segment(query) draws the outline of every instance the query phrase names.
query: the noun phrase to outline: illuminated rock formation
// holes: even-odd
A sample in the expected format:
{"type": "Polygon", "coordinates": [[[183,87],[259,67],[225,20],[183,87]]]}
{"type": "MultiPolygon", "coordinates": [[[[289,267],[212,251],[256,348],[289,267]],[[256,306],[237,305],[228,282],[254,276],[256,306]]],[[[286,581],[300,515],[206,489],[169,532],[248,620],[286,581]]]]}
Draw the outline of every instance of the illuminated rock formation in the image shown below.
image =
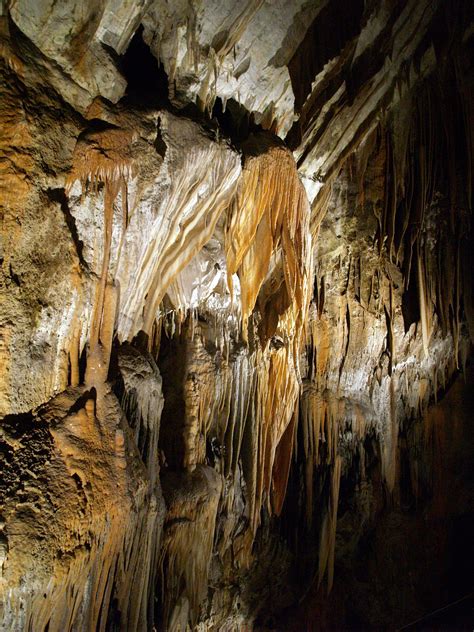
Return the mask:
{"type": "Polygon", "coordinates": [[[472,388],[472,344],[474,335],[472,210],[473,12],[469,2],[317,1],[186,2],[7,0],[0,8],[1,124],[0,426],[2,465],[0,480],[0,628],[19,632],[280,630],[395,629],[469,592],[474,502],[471,398],[460,374],[472,388]]]}

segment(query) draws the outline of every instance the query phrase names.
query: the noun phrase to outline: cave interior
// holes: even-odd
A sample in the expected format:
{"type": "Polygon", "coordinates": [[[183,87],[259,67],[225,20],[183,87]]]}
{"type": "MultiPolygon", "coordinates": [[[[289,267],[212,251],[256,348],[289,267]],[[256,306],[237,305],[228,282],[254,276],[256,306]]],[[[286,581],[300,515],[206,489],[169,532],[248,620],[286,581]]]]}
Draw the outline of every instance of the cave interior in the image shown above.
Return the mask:
{"type": "Polygon", "coordinates": [[[2,0],[0,4],[0,629],[6,632],[295,632],[474,629],[474,243],[473,236],[474,4],[469,0],[63,0],[2,0]]]}

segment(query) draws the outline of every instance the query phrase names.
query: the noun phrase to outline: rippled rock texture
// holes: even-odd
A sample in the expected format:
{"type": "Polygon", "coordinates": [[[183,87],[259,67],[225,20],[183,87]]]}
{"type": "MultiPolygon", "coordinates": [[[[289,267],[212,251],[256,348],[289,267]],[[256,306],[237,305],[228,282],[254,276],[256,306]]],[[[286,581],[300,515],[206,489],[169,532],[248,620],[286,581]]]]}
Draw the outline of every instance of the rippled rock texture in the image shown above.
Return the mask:
{"type": "Polygon", "coordinates": [[[0,401],[2,456],[0,483],[0,626],[6,630],[41,632],[105,630],[257,630],[396,629],[472,590],[473,463],[471,350],[474,337],[472,206],[472,8],[469,2],[321,1],[180,2],[11,0],[0,6],[1,99],[0,401]]]}

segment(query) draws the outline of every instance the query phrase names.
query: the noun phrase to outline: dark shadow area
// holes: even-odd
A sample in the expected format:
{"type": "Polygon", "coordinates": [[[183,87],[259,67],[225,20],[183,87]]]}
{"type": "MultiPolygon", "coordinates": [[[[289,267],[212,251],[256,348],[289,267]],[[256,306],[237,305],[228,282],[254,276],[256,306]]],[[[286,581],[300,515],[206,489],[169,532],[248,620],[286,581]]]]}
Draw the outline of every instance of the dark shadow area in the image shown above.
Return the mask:
{"type": "Polygon", "coordinates": [[[418,277],[416,269],[416,265],[415,261],[411,267],[408,285],[402,296],[402,311],[405,333],[407,333],[413,323],[417,323],[420,322],[421,316],[419,302],[419,298],[418,277]]]}
{"type": "Polygon", "coordinates": [[[311,88],[312,81],[323,68],[325,64],[339,53],[347,43],[359,33],[364,12],[365,2],[361,0],[341,0],[337,2],[330,2],[320,11],[308,29],[304,39],[288,64],[295,100],[295,109],[299,112],[311,88]]]}
{"type": "MultiPolygon", "coordinates": [[[[472,366],[467,369],[465,380],[459,373],[441,401],[429,408],[423,420],[413,420],[399,436],[397,452],[397,481],[393,492],[388,495],[383,481],[379,439],[374,435],[364,440],[365,482],[359,479],[357,461],[363,455],[356,455],[352,466],[341,480],[336,547],[335,578],[332,591],[327,595],[324,584],[317,586],[317,553],[320,526],[315,514],[311,537],[305,536],[301,511],[302,470],[293,470],[282,520],[282,533],[295,551],[295,559],[299,567],[296,577],[315,578],[299,602],[287,610],[278,608],[278,604],[266,604],[267,617],[271,611],[277,623],[273,629],[283,632],[325,632],[329,630],[349,630],[472,631],[474,622],[474,482],[474,446],[473,442],[474,370],[472,366]],[[364,514],[360,484],[363,484],[370,512],[364,514]]],[[[325,473],[320,470],[314,491],[319,509],[325,494],[321,482],[325,473]]]]}
{"type": "Polygon", "coordinates": [[[217,97],[212,111],[211,118],[216,120],[222,133],[232,141],[234,145],[238,146],[247,139],[250,134],[262,131],[262,127],[256,124],[253,115],[243,106],[233,99],[228,100],[225,107],[221,99],[217,97]]]}
{"type": "Polygon", "coordinates": [[[180,470],[183,466],[185,454],[184,430],[185,414],[185,402],[184,385],[187,369],[187,353],[188,345],[186,335],[186,322],[183,326],[182,335],[176,335],[169,339],[163,327],[158,357],[156,361],[162,377],[162,387],[164,399],[164,406],[160,425],[159,448],[163,451],[166,461],[166,467],[172,470],[180,470]]]}
{"type": "Polygon", "coordinates": [[[168,77],[163,67],[154,56],[143,38],[143,28],[141,25],[134,35],[126,51],[120,60],[121,69],[127,81],[127,87],[125,99],[131,105],[143,107],[160,107],[168,105],[168,77]]]}
{"type": "Polygon", "coordinates": [[[46,190],[46,194],[50,201],[54,202],[60,205],[62,211],[76,249],[77,256],[81,265],[84,269],[88,270],[88,265],[83,256],[83,249],[84,245],[81,239],[80,239],[76,224],[76,221],[69,208],[68,199],[64,188],[51,188],[46,190]]]}

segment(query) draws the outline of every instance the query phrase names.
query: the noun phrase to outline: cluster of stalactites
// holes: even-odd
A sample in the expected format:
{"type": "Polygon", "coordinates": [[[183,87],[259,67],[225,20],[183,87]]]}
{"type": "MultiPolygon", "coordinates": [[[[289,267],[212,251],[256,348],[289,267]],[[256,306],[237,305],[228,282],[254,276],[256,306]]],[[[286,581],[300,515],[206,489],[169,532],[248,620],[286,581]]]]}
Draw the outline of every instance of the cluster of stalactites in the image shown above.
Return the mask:
{"type": "MultiPolygon", "coordinates": [[[[316,476],[329,475],[328,503],[322,505],[319,559],[319,583],[327,571],[328,585],[332,585],[338,495],[342,465],[341,437],[344,426],[350,427],[354,442],[353,451],[362,449],[361,441],[371,427],[376,427],[380,444],[381,472],[388,490],[393,493],[398,475],[396,456],[399,422],[410,416],[423,416],[427,404],[456,369],[456,363],[464,368],[469,346],[465,329],[473,330],[473,306],[471,285],[472,255],[469,248],[470,232],[472,141],[466,113],[472,108],[459,86],[450,90],[436,76],[367,138],[356,154],[349,158],[344,167],[353,183],[352,167],[356,166],[359,194],[355,203],[362,218],[369,218],[372,209],[378,225],[374,243],[380,265],[374,272],[369,247],[367,257],[357,255],[358,243],[354,244],[355,257],[348,253],[347,278],[339,301],[340,313],[334,313],[334,290],[322,275],[315,285],[315,301],[308,344],[311,351],[308,369],[308,384],[301,397],[300,424],[305,460],[306,516],[308,529],[312,522],[316,476]],[[363,322],[386,323],[386,341],[381,356],[387,363],[377,366],[367,391],[370,412],[353,405],[349,412],[341,393],[327,393],[328,373],[335,366],[331,352],[337,348],[342,352],[336,391],[347,386],[343,373],[354,369],[353,363],[343,365],[357,338],[362,341],[359,313],[364,312],[363,322]],[[416,320],[405,320],[406,336],[402,342],[403,325],[400,321],[407,290],[417,298],[417,310],[407,316],[416,320]],[[372,408],[385,402],[387,420],[383,424],[371,419],[372,408]],[[367,302],[362,283],[368,280],[370,289],[367,302]],[[328,286],[332,291],[332,304],[328,307],[328,286]],[[401,353],[414,356],[402,362],[401,353]],[[458,116],[447,114],[449,106],[458,116]],[[408,327],[417,320],[419,327],[408,327]],[[443,99],[439,99],[439,92],[444,90],[443,99]]],[[[316,201],[324,207],[331,195],[330,181],[316,201]]]]}
{"type": "MultiPolygon", "coordinates": [[[[184,447],[181,467],[193,478],[207,463],[206,446],[210,432],[223,451],[216,467],[230,486],[243,475],[248,527],[235,538],[232,523],[234,493],[229,493],[223,499],[230,522],[223,529],[218,548],[223,551],[231,548],[236,565],[248,566],[252,558],[252,544],[261,520],[262,507],[270,514],[280,514],[285,497],[298,417],[298,401],[301,380],[299,365],[308,306],[311,273],[310,208],[291,153],[279,146],[266,147],[265,153],[251,154],[249,150],[256,147],[250,142],[245,149],[248,153],[236,192],[230,205],[226,235],[227,272],[230,289],[233,274],[239,275],[243,338],[249,342],[237,355],[222,353],[218,360],[207,354],[203,344],[206,333],[194,324],[194,318],[186,319],[187,365],[183,381],[184,412],[183,433],[184,447]],[[258,327],[258,337],[248,335],[258,327]],[[267,344],[272,336],[276,337],[272,344],[267,344]]],[[[168,562],[173,564],[173,577],[183,578],[192,609],[196,609],[200,599],[191,566],[198,552],[191,552],[184,558],[170,548],[168,562]]],[[[208,525],[212,536],[215,525],[212,520],[208,525]]],[[[213,326],[205,328],[208,335],[213,326]]]]}
{"type": "MultiPolygon", "coordinates": [[[[218,218],[230,205],[226,235],[226,255],[229,284],[232,289],[232,275],[238,274],[241,288],[242,337],[247,340],[251,314],[258,329],[260,344],[251,343],[234,367],[219,371],[212,377],[205,358],[193,366],[193,358],[189,358],[190,376],[183,385],[185,404],[183,471],[192,479],[212,475],[213,502],[197,521],[206,533],[206,546],[188,547],[186,543],[196,540],[186,527],[169,527],[176,537],[168,541],[162,561],[172,582],[185,583],[189,611],[195,614],[204,594],[201,589],[209,566],[221,483],[206,466],[206,436],[217,417],[223,419],[221,439],[226,448],[221,472],[225,477],[236,478],[240,467],[245,481],[249,520],[248,529],[238,544],[240,563],[249,564],[253,539],[260,523],[262,506],[270,513],[280,514],[284,500],[297,422],[300,381],[299,363],[311,284],[311,263],[310,208],[291,153],[281,146],[264,145],[263,153],[255,152],[257,144],[254,138],[243,148],[247,155],[242,174],[234,155],[219,156],[218,165],[211,174],[213,183],[226,175],[225,181],[214,188],[218,192],[200,205],[199,212],[210,219],[204,235],[210,237],[218,218]],[[277,334],[276,344],[267,344],[277,334]]],[[[117,298],[110,270],[114,203],[120,193],[124,209],[123,231],[128,227],[127,179],[132,167],[133,133],[115,128],[88,134],[76,146],[68,189],[79,179],[84,191],[104,185],[103,253],[100,276],[97,281],[91,321],[86,381],[97,385],[106,381],[117,307],[117,298]]],[[[179,268],[172,260],[173,253],[164,252],[174,274],[166,275],[162,256],[161,268],[151,269],[150,296],[145,318],[155,350],[160,346],[161,327],[149,325],[158,315],[157,304],[166,288],[158,285],[172,279],[179,268]]],[[[202,247],[204,237],[186,229],[181,230],[181,247],[186,257],[179,265],[184,265],[192,252],[202,247]]],[[[172,496],[168,521],[192,511],[181,498],[172,496]]],[[[169,201],[181,209],[188,203],[189,189],[183,198],[184,185],[181,179],[169,201]]],[[[206,176],[199,170],[192,172],[192,193],[206,176]]],[[[192,345],[197,359],[205,354],[198,336],[192,345]]],[[[130,400],[133,410],[143,404],[130,400]]],[[[180,591],[177,584],[171,591],[176,597],[180,591]]],[[[135,431],[139,440],[142,433],[141,427],[135,431]]],[[[190,339],[195,338],[193,325],[190,339]]]]}
{"type": "Polygon", "coordinates": [[[68,194],[76,181],[80,182],[84,193],[89,185],[95,192],[100,184],[104,185],[103,253],[100,277],[96,284],[89,339],[89,352],[86,381],[101,383],[106,379],[113,337],[118,296],[109,272],[111,252],[114,206],[117,195],[121,194],[124,219],[123,231],[128,224],[127,191],[127,182],[132,170],[131,148],[134,138],[133,132],[117,128],[110,128],[105,130],[88,134],[76,144],[73,159],[73,167],[65,187],[68,194]]]}
{"type": "Polygon", "coordinates": [[[386,191],[385,206],[379,219],[379,247],[385,246],[391,261],[402,269],[406,290],[412,285],[417,286],[424,353],[428,358],[430,341],[438,324],[444,334],[451,333],[454,342],[455,354],[459,367],[463,362],[460,345],[461,325],[464,316],[472,333],[474,308],[469,278],[472,262],[469,244],[470,229],[472,144],[469,119],[466,115],[470,102],[460,74],[455,73],[457,82],[448,90],[436,74],[416,96],[413,109],[414,114],[408,122],[393,117],[385,135],[386,151],[386,191]],[[457,112],[459,116],[453,116],[451,111],[457,112]]]}
{"type": "Polygon", "coordinates": [[[238,274],[241,288],[241,306],[243,338],[247,339],[248,320],[257,304],[262,317],[259,333],[262,342],[266,342],[275,332],[281,318],[289,308],[294,311],[296,327],[301,327],[301,316],[306,312],[308,295],[308,278],[310,274],[311,252],[309,237],[309,206],[305,191],[299,179],[294,160],[290,152],[281,146],[270,147],[263,153],[256,153],[257,138],[251,138],[244,148],[249,154],[245,162],[237,193],[233,200],[226,235],[226,251],[228,282],[232,293],[232,275],[238,274]]]}
{"type": "Polygon", "coordinates": [[[256,311],[259,315],[258,332],[261,348],[254,356],[254,385],[250,390],[252,397],[246,423],[252,426],[251,432],[246,431],[253,441],[243,444],[242,460],[250,503],[250,526],[253,534],[259,525],[262,506],[266,504],[269,513],[280,514],[284,500],[296,426],[300,376],[299,363],[309,302],[312,256],[310,226],[310,209],[305,190],[300,181],[294,160],[290,152],[282,146],[269,144],[268,136],[251,137],[244,145],[245,160],[238,189],[231,205],[226,234],[226,252],[228,283],[232,293],[232,275],[237,274],[240,282],[242,333],[244,340],[248,340],[250,316],[256,311]],[[278,344],[268,345],[269,340],[276,335],[278,344]]]}
{"type": "Polygon", "coordinates": [[[359,444],[367,429],[366,415],[359,405],[353,404],[342,398],[321,394],[314,383],[307,381],[300,400],[300,420],[303,452],[305,459],[305,488],[306,492],[305,507],[307,529],[311,527],[315,505],[314,493],[316,473],[324,468],[328,469],[330,484],[327,502],[317,509],[322,512],[322,523],[320,535],[319,552],[318,582],[320,585],[327,572],[327,587],[330,592],[333,583],[338,501],[343,460],[339,452],[339,441],[342,424],[350,423],[354,438],[354,447],[359,444]]]}

